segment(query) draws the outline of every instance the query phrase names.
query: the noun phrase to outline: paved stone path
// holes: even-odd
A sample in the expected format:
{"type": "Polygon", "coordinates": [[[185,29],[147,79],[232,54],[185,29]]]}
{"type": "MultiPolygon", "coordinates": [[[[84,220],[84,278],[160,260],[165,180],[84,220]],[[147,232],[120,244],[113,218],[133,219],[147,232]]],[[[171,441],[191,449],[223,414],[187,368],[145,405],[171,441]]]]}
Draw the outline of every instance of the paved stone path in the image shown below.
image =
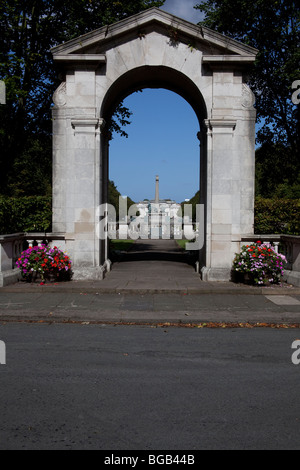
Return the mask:
{"type": "Polygon", "coordinates": [[[158,291],[164,290],[173,291],[193,289],[199,289],[201,282],[200,278],[195,269],[195,265],[192,260],[178,245],[175,240],[138,240],[133,246],[130,251],[121,255],[119,262],[114,263],[111,271],[102,282],[103,288],[108,287],[112,288],[144,290],[143,289],[158,291]]]}

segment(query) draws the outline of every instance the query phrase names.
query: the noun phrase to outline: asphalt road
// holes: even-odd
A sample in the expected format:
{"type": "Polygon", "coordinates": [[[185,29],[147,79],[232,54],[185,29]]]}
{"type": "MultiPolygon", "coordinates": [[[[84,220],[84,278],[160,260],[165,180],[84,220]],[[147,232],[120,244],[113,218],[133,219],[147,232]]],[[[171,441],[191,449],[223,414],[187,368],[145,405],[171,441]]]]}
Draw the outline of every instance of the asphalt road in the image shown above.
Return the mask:
{"type": "Polygon", "coordinates": [[[6,364],[0,365],[0,449],[26,450],[93,449],[118,451],[151,450],[256,449],[300,449],[300,365],[293,364],[291,344],[300,337],[300,329],[266,328],[240,329],[217,329],[76,324],[0,323],[0,338],[6,345],[6,364]]]}

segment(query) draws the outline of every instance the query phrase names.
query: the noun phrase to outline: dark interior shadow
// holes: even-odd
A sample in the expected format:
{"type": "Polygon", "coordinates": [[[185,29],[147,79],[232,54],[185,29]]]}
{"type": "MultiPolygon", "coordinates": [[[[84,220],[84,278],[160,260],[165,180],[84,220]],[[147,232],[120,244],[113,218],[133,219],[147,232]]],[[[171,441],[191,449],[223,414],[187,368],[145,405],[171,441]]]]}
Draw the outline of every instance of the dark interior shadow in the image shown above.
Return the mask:
{"type": "Polygon", "coordinates": [[[127,252],[111,252],[111,260],[113,263],[120,262],[152,261],[164,261],[188,264],[194,266],[197,259],[197,252],[186,251],[179,247],[174,246],[174,247],[168,249],[162,244],[160,249],[159,243],[152,244],[144,242],[140,244],[137,240],[127,252]]]}

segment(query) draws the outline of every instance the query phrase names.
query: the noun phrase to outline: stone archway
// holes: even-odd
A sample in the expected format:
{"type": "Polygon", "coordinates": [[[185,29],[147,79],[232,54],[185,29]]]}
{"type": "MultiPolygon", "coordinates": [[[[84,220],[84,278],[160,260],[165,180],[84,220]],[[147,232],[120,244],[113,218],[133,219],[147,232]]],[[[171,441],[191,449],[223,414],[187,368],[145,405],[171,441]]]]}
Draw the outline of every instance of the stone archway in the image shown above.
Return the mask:
{"type": "MultiPolygon", "coordinates": [[[[126,97],[133,92],[144,89],[167,89],[183,97],[195,112],[199,125],[199,129],[194,138],[200,141],[199,157],[202,161],[201,165],[203,185],[204,190],[199,201],[205,205],[205,189],[206,185],[205,181],[206,155],[205,147],[206,139],[206,132],[203,133],[203,139],[201,140],[202,135],[201,130],[207,116],[207,111],[203,97],[199,90],[191,80],[184,74],[172,68],[164,66],[143,66],[131,70],[127,72],[114,82],[107,92],[102,103],[101,114],[104,118],[105,122],[109,121],[116,106],[126,97]]],[[[105,128],[101,134],[103,163],[103,171],[108,172],[109,150],[109,136],[106,132],[105,128]]],[[[107,197],[106,186],[103,184],[102,203],[107,202],[107,197]]],[[[108,254],[103,243],[102,258],[104,263],[108,254]]],[[[203,248],[199,256],[204,266],[205,255],[205,251],[203,248]]],[[[178,127],[177,132],[180,133],[181,121],[181,116],[178,116],[178,127]]],[[[108,173],[106,173],[102,181],[108,181],[108,173]]],[[[153,131],[149,129],[149,136],[153,131]]]]}
{"type": "Polygon", "coordinates": [[[108,159],[108,142],[105,130],[105,121],[116,104],[132,92],[143,87],[166,88],[179,94],[191,104],[199,120],[199,136],[201,143],[201,202],[205,204],[205,245],[200,254],[202,280],[228,280],[233,256],[238,249],[241,236],[253,234],[255,118],[254,96],[245,83],[245,76],[248,66],[252,64],[257,53],[255,49],[232,40],[206,28],[202,28],[154,8],[115,24],[95,31],[56,47],[52,50],[54,61],[61,66],[65,79],[54,94],[53,123],[53,231],[64,234],[68,251],[73,259],[75,279],[101,279],[108,264],[105,245],[97,235],[97,206],[107,201],[108,159]]]}

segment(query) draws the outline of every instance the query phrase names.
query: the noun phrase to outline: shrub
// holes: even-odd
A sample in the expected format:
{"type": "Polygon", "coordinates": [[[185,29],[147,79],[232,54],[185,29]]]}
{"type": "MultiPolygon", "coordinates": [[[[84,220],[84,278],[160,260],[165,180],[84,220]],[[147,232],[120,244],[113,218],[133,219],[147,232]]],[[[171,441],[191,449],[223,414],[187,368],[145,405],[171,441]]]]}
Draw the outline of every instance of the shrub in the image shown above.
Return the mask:
{"type": "Polygon", "coordinates": [[[255,202],[255,234],[279,234],[300,235],[300,199],[269,199],[257,198],[255,202]]]}
{"type": "Polygon", "coordinates": [[[4,234],[20,232],[44,232],[51,231],[52,215],[52,201],[51,197],[45,196],[34,196],[15,198],[3,196],[0,196],[0,233],[4,234]]]}

